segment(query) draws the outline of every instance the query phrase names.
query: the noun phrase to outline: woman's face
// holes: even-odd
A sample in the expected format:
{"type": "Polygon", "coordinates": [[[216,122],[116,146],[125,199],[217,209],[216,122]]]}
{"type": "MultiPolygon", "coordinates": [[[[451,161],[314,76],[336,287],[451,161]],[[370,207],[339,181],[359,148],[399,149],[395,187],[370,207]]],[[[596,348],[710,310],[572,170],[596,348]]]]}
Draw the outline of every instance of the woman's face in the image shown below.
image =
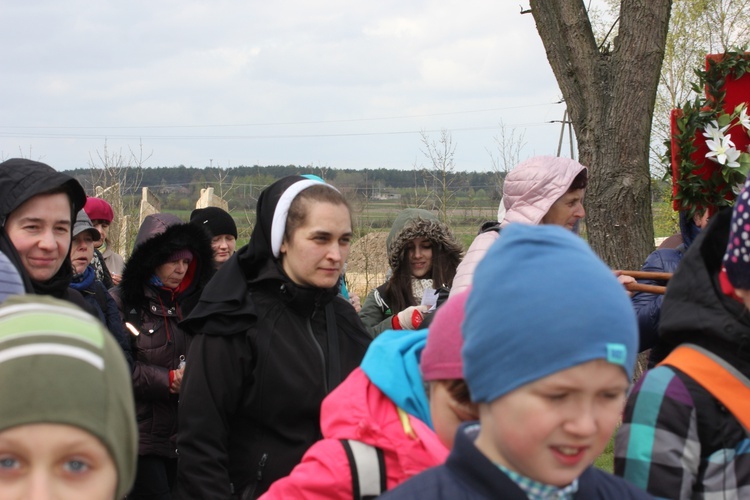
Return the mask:
{"type": "Polygon", "coordinates": [[[408,259],[412,275],[416,278],[422,278],[430,273],[432,266],[432,249],[433,245],[430,239],[419,237],[415,237],[407,246],[408,259]]]}
{"type": "Polygon", "coordinates": [[[313,201],[308,203],[308,208],[304,223],[293,232],[290,238],[283,241],[280,250],[280,257],[284,271],[295,284],[308,287],[329,288],[336,286],[349,253],[352,235],[351,220],[348,208],[344,205],[313,201]]]}
{"type": "Polygon", "coordinates": [[[585,189],[577,189],[566,192],[563,196],[556,200],[542,219],[541,224],[549,224],[562,226],[570,230],[572,230],[577,222],[585,216],[585,210],[583,204],[585,189]]]}
{"type": "Polygon", "coordinates": [[[225,262],[231,257],[235,250],[236,244],[236,240],[234,236],[229,234],[221,234],[213,237],[211,243],[213,254],[214,263],[219,266],[225,262]]]}
{"type": "Polygon", "coordinates": [[[191,260],[185,258],[172,261],[166,262],[155,269],[155,273],[157,276],[167,288],[176,289],[182,282],[187,272],[191,260]]]}
{"type": "Polygon", "coordinates": [[[26,271],[33,280],[44,282],[53,277],[59,270],[68,254],[71,241],[71,204],[68,196],[63,193],[45,195],[36,195],[25,202],[9,214],[5,226],[5,230],[16,250],[26,271]]]}
{"type": "Polygon", "coordinates": [[[94,248],[94,242],[92,234],[88,231],[83,231],[74,237],[70,252],[71,261],[76,274],[82,274],[93,258],[94,248]]]}
{"type": "Polygon", "coordinates": [[[99,231],[100,235],[100,239],[94,242],[96,249],[100,248],[105,241],[108,234],[108,230],[110,226],[110,222],[101,218],[96,220],[92,220],[92,225],[99,231]]]}
{"type": "Polygon", "coordinates": [[[30,424],[19,426],[0,432],[0,498],[9,499],[96,499],[114,498],[117,486],[117,473],[115,465],[105,446],[93,435],[77,427],[58,424],[30,424]]]}

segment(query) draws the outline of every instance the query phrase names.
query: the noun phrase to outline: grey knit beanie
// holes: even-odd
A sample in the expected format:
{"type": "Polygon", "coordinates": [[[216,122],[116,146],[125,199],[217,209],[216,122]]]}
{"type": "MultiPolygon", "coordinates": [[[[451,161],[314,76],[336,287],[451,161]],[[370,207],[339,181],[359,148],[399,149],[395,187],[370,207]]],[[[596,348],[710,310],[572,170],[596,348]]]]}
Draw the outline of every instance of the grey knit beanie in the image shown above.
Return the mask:
{"type": "Polygon", "coordinates": [[[54,298],[28,295],[23,297],[10,297],[0,308],[0,402],[0,432],[21,425],[42,423],[70,425],[81,429],[97,437],[109,452],[118,471],[117,498],[122,498],[132,486],[135,476],[138,440],[130,372],[120,348],[110,333],[97,321],[76,307],[54,298]]]}

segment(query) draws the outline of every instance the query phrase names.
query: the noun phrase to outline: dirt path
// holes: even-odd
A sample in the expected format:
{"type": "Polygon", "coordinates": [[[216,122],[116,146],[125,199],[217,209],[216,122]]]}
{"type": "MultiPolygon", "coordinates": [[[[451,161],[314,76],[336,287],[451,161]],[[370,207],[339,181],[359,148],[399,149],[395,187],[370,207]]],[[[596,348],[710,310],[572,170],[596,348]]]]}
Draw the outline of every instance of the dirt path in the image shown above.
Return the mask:
{"type": "Polygon", "coordinates": [[[348,288],[360,296],[363,301],[369,290],[378,286],[384,282],[388,266],[386,250],[386,244],[387,232],[373,232],[353,242],[347,263],[346,276],[348,288]]]}

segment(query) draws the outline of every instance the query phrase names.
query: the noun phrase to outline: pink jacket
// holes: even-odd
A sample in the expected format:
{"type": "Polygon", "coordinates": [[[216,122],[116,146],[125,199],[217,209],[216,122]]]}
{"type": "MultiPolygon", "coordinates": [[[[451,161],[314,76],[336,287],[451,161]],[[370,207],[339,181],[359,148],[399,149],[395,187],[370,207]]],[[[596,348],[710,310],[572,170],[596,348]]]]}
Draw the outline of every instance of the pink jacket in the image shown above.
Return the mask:
{"type": "MultiPolygon", "coordinates": [[[[540,223],[555,201],[565,194],[578,174],[586,168],[575,160],[549,156],[538,156],[522,162],[507,174],[503,186],[503,197],[501,202],[505,210],[505,214],[500,227],[517,222],[536,225],[540,223]]],[[[475,268],[498,237],[496,230],[480,234],[475,238],[457,269],[450,295],[455,295],[471,285],[475,268]]]]}
{"type": "Polygon", "coordinates": [[[362,369],[358,368],[323,401],[321,409],[321,427],[324,438],[313,445],[305,454],[301,462],[292,471],[290,475],[275,482],[260,499],[336,499],[349,500],[353,498],[352,483],[349,463],[340,439],[354,439],[383,449],[387,479],[387,488],[391,489],[412,476],[429,468],[443,463],[447,457],[448,451],[429,427],[418,419],[410,416],[411,436],[401,423],[396,406],[369,379],[362,369]]]}
{"type": "Polygon", "coordinates": [[[458,266],[449,295],[453,296],[471,286],[475,269],[490,247],[496,241],[499,236],[498,232],[493,230],[481,233],[475,238],[458,266]]]}

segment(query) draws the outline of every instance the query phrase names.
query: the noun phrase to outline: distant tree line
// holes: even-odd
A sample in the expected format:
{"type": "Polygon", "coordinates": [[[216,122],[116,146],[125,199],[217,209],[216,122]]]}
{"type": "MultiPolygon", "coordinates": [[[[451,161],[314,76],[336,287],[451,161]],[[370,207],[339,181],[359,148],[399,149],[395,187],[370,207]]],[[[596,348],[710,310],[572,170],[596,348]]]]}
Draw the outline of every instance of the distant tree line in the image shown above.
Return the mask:
{"type": "MultiPolygon", "coordinates": [[[[428,170],[368,169],[362,170],[290,165],[284,166],[242,166],[227,168],[206,167],[198,168],[181,165],[172,167],[122,167],[121,174],[140,179],[139,184],[132,191],[139,191],[143,186],[155,191],[164,202],[171,206],[170,199],[196,200],[201,188],[214,187],[216,193],[229,201],[231,206],[248,209],[253,208],[258,192],[274,181],[285,176],[297,174],[314,174],[333,184],[353,196],[368,196],[384,190],[404,191],[409,190],[420,190],[429,191],[434,188],[434,177],[428,174],[428,170]]],[[[497,172],[448,172],[451,185],[458,195],[475,196],[476,191],[483,190],[482,196],[497,201],[500,197],[500,184],[497,172]]],[[[95,185],[101,181],[96,168],[80,168],[68,172],[81,182],[89,194],[93,193],[95,185]]],[[[126,192],[125,195],[139,196],[140,192],[126,192]]]]}
{"type": "MultiPolygon", "coordinates": [[[[202,188],[213,187],[217,195],[226,199],[233,208],[254,210],[257,196],[262,189],[279,178],[290,175],[305,174],[316,175],[335,185],[351,197],[365,197],[392,192],[405,201],[437,189],[434,176],[424,169],[404,170],[383,168],[362,170],[290,165],[282,166],[242,166],[227,168],[206,167],[199,168],[180,165],[171,167],[122,167],[121,175],[140,179],[139,184],[130,188],[133,192],[124,192],[125,196],[140,196],[140,188],[147,187],[158,195],[165,208],[186,210],[192,208],[202,188]]],[[[445,173],[457,198],[499,200],[504,172],[475,172],[453,171],[445,173]]],[[[100,180],[96,168],[80,168],[68,172],[79,180],[89,194],[93,194],[95,186],[100,180]]],[[[654,180],[653,201],[661,201],[668,188],[668,184],[657,189],[661,182],[654,180]]]]}
{"type": "MultiPolygon", "coordinates": [[[[334,184],[350,187],[357,186],[363,188],[378,185],[382,187],[403,188],[413,188],[415,184],[423,185],[425,170],[406,170],[379,168],[362,170],[290,165],[284,166],[243,166],[224,168],[209,167],[199,168],[180,165],[169,167],[151,167],[147,168],[125,167],[134,170],[138,168],[142,186],[155,187],[162,185],[188,185],[201,182],[216,182],[219,177],[225,176],[225,182],[232,183],[257,183],[257,181],[275,180],[289,175],[314,174],[334,184]]],[[[480,187],[485,188],[496,183],[497,172],[450,172],[450,176],[461,185],[468,187],[480,187]]],[[[79,168],[68,172],[85,184],[91,184],[92,168],[79,168]]]]}

